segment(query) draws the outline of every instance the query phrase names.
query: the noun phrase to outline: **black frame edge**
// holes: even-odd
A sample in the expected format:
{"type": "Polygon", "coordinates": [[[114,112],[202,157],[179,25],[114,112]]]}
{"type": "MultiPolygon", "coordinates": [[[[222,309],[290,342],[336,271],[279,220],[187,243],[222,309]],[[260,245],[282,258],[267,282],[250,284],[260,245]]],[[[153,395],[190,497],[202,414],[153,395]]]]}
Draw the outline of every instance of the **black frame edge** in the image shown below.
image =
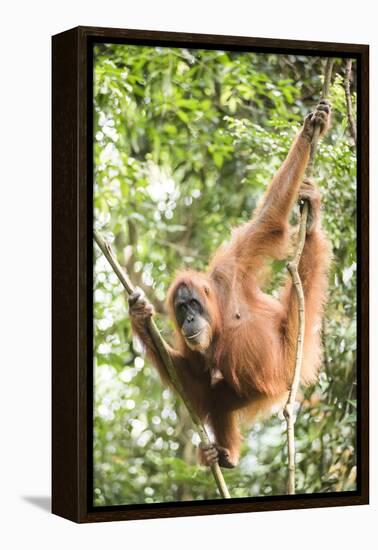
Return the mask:
{"type": "Polygon", "coordinates": [[[370,462],[369,451],[370,447],[369,440],[370,429],[369,422],[369,176],[369,151],[370,147],[369,122],[369,103],[370,99],[369,80],[369,48],[367,45],[360,54],[360,68],[358,86],[357,136],[358,168],[358,225],[357,229],[358,237],[358,282],[357,287],[359,292],[358,317],[359,322],[358,327],[358,360],[357,369],[360,374],[359,380],[360,384],[359,421],[360,432],[358,436],[361,460],[359,466],[360,470],[361,494],[365,504],[369,504],[370,462]]]}
{"type": "Polygon", "coordinates": [[[72,30],[52,38],[52,273],[53,277],[52,290],[52,513],[77,521],[78,517],[78,472],[79,468],[77,442],[78,434],[77,417],[78,413],[76,396],[78,395],[77,326],[77,210],[78,202],[76,190],[76,183],[78,175],[77,164],[77,80],[78,70],[77,47],[77,32],[72,30]]]}
{"type": "Polygon", "coordinates": [[[355,55],[369,49],[369,45],[365,44],[342,43],[336,42],[325,42],[295,39],[284,39],[240,36],[232,35],[220,35],[171,31],[164,31],[132,29],[127,29],[108,27],[79,26],[74,30],[78,30],[82,35],[92,39],[96,38],[103,42],[104,39],[115,40],[139,40],[144,43],[149,41],[154,42],[167,42],[167,46],[175,42],[188,43],[195,45],[202,44],[230,47],[234,46],[242,48],[244,47],[273,49],[275,51],[285,49],[307,51],[307,55],[322,50],[324,55],[340,52],[346,54],[355,55]]]}

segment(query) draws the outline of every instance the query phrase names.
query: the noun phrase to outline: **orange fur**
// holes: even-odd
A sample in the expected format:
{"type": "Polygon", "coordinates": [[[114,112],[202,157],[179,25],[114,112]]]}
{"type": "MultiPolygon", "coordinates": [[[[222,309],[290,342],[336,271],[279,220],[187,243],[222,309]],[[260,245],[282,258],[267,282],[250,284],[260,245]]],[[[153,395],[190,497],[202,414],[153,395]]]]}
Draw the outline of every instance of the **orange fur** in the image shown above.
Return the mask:
{"type": "MultiPolygon", "coordinates": [[[[251,221],[236,229],[229,244],[222,247],[215,254],[206,273],[187,271],[179,273],[169,289],[167,300],[169,312],[176,329],[176,350],[170,350],[185,389],[202,419],[211,424],[218,445],[227,449],[229,454],[228,465],[235,465],[238,459],[241,437],[238,426],[239,420],[251,421],[259,415],[269,415],[274,408],[285,402],[293,371],[297,333],[297,311],[296,296],[289,277],[278,301],[263,292],[260,287],[265,271],[266,258],[287,258],[290,242],[289,214],[298,194],[308,159],[310,147],[307,133],[302,131],[295,141],[286,159],[271,183],[260,206],[251,221]],[[176,291],[183,284],[197,290],[203,306],[209,315],[209,346],[199,350],[190,349],[176,321],[173,304],[176,291]]],[[[306,320],[302,381],[306,383],[315,380],[320,362],[320,326],[327,285],[327,270],[330,259],[329,245],[320,227],[319,215],[320,198],[314,189],[311,203],[316,224],[307,236],[299,268],[305,294],[306,320]]],[[[152,359],[164,380],[169,381],[164,366],[156,355],[140,323],[134,322],[134,329],[144,341],[152,359]]]]}

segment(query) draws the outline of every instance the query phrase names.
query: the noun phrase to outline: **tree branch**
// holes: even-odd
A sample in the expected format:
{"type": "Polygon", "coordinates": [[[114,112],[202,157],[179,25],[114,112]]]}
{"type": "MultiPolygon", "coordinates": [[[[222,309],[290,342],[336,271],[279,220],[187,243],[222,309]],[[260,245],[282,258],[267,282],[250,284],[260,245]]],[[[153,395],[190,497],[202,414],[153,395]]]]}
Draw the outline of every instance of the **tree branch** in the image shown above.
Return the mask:
{"type": "MultiPolygon", "coordinates": [[[[207,445],[211,442],[206,430],[200,419],[193,408],[185,393],[168,350],[168,348],[157,327],[153,319],[149,318],[147,328],[155,346],[157,352],[165,366],[168,372],[175,390],[184,403],[188,411],[193,422],[196,426],[202,444],[207,445]]],[[[119,263],[110,245],[94,230],[94,239],[102,252],[110,264],[121,283],[129,294],[133,293],[134,287],[130,279],[125,271],[119,263]]],[[[221,470],[219,464],[216,463],[211,466],[211,470],[218,488],[220,495],[224,498],[231,498],[221,470]]]]}
{"type": "MultiPolygon", "coordinates": [[[[305,201],[302,211],[300,221],[298,239],[296,249],[292,260],[288,262],[287,267],[291,275],[298,302],[298,330],[294,370],[293,377],[289,392],[289,396],[283,412],[287,423],[288,472],[288,494],[295,494],[295,433],[294,428],[295,424],[294,405],[299,386],[301,369],[303,354],[303,348],[305,328],[305,303],[303,289],[298,270],[298,268],[306,237],[306,230],[309,204],[305,201]]],[[[310,156],[306,171],[306,176],[311,177],[313,172],[315,156],[319,139],[320,128],[315,128],[311,144],[310,156]]],[[[325,99],[328,95],[331,81],[332,71],[334,60],[328,57],[325,66],[323,86],[321,99],[325,99]]]]}
{"type": "Polygon", "coordinates": [[[297,247],[293,259],[286,265],[292,278],[298,301],[298,330],[294,372],[288,399],[283,412],[287,423],[288,466],[288,494],[295,494],[295,438],[294,427],[295,423],[294,410],[294,404],[299,385],[302,360],[305,324],[305,308],[304,295],[301,280],[299,275],[298,268],[306,237],[306,230],[308,211],[308,203],[306,200],[302,210],[297,247]]]}
{"type": "MultiPolygon", "coordinates": [[[[332,72],[334,62],[334,58],[327,58],[324,71],[324,77],[322,89],[321,99],[326,99],[329,94],[329,90],[331,82],[332,72]]],[[[311,145],[310,157],[308,163],[306,173],[307,177],[311,177],[313,173],[314,165],[314,161],[317,149],[319,138],[320,129],[315,127],[315,130],[311,145]]]]}
{"type": "Polygon", "coordinates": [[[355,146],[357,142],[357,134],[356,125],[353,114],[352,97],[351,99],[350,87],[352,67],[352,59],[347,59],[346,61],[344,83],[344,87],[346,99],[347,110],[347,114],[349,123],[350,131],[352,135],[355,146]]]}

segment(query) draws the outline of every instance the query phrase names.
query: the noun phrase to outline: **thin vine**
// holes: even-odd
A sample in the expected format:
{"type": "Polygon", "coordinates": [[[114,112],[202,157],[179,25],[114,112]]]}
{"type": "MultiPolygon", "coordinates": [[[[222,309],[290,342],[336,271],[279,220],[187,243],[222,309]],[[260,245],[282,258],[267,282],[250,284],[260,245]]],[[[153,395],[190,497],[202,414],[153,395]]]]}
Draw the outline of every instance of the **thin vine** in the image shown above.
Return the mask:
{"type": "MultiPolygon", "coordinates": [[[[205,427],[196,413],[189,399],[186,397],[184,389],[176,372],[176,369],[169,353],[168,348],[157,327],[153,319],[149,318],[147,322],[147,328],[155,346],[156,351],[164,365],[170,377],[173,386],[185,405],[193,422],[197,429],[202,445],[210,445],[210,440],[205,427]]],[[[95,230],[94,235],[94,239],[111,266],[114,272],[129,295],[134,292],[134,287],[125,269],[119,263],[110,245],[95,230]]],[[[230,494],[218,462],[216,462],[210,467],[219,492],[222,497],[226,499],[230,498],[230,494]]]]}

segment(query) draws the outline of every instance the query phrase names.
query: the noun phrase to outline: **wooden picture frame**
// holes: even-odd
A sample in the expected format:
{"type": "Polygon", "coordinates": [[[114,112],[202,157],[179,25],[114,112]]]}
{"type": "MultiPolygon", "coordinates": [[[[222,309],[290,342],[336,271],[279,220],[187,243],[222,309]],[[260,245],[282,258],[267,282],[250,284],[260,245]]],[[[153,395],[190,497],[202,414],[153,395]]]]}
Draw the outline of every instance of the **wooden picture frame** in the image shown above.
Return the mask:
{"type": "Polygon", "coordinates": [[[340,506],[365,504],[369,503],[369,374],[368,370],[369,300],[368,274],[369,266],[369,49],[367,45],[316,42],[103,28],[78,27],[54,36],[52,40],[52,137],[53,141],[52,164],[52,264],[53,276],[52,299],[52,513],[79,523],[133,519],[340,506]],[[358,213],[357,236],[358,264],[357,272],[358,318],[357,346],[358,350],[357,490],[349,492],[276,496],[210,501],[199,501],[96,507],[92,504],[93,454],[92,435],[93,396],[92,347],[92,299],[93,277],[92,248],[93,244],[92,133],[93,45],[99,42],[282,53],[344,57],[356,59],[358,76],[357,113],[358,156],[357,165],[357,207],[358,213]]]}

